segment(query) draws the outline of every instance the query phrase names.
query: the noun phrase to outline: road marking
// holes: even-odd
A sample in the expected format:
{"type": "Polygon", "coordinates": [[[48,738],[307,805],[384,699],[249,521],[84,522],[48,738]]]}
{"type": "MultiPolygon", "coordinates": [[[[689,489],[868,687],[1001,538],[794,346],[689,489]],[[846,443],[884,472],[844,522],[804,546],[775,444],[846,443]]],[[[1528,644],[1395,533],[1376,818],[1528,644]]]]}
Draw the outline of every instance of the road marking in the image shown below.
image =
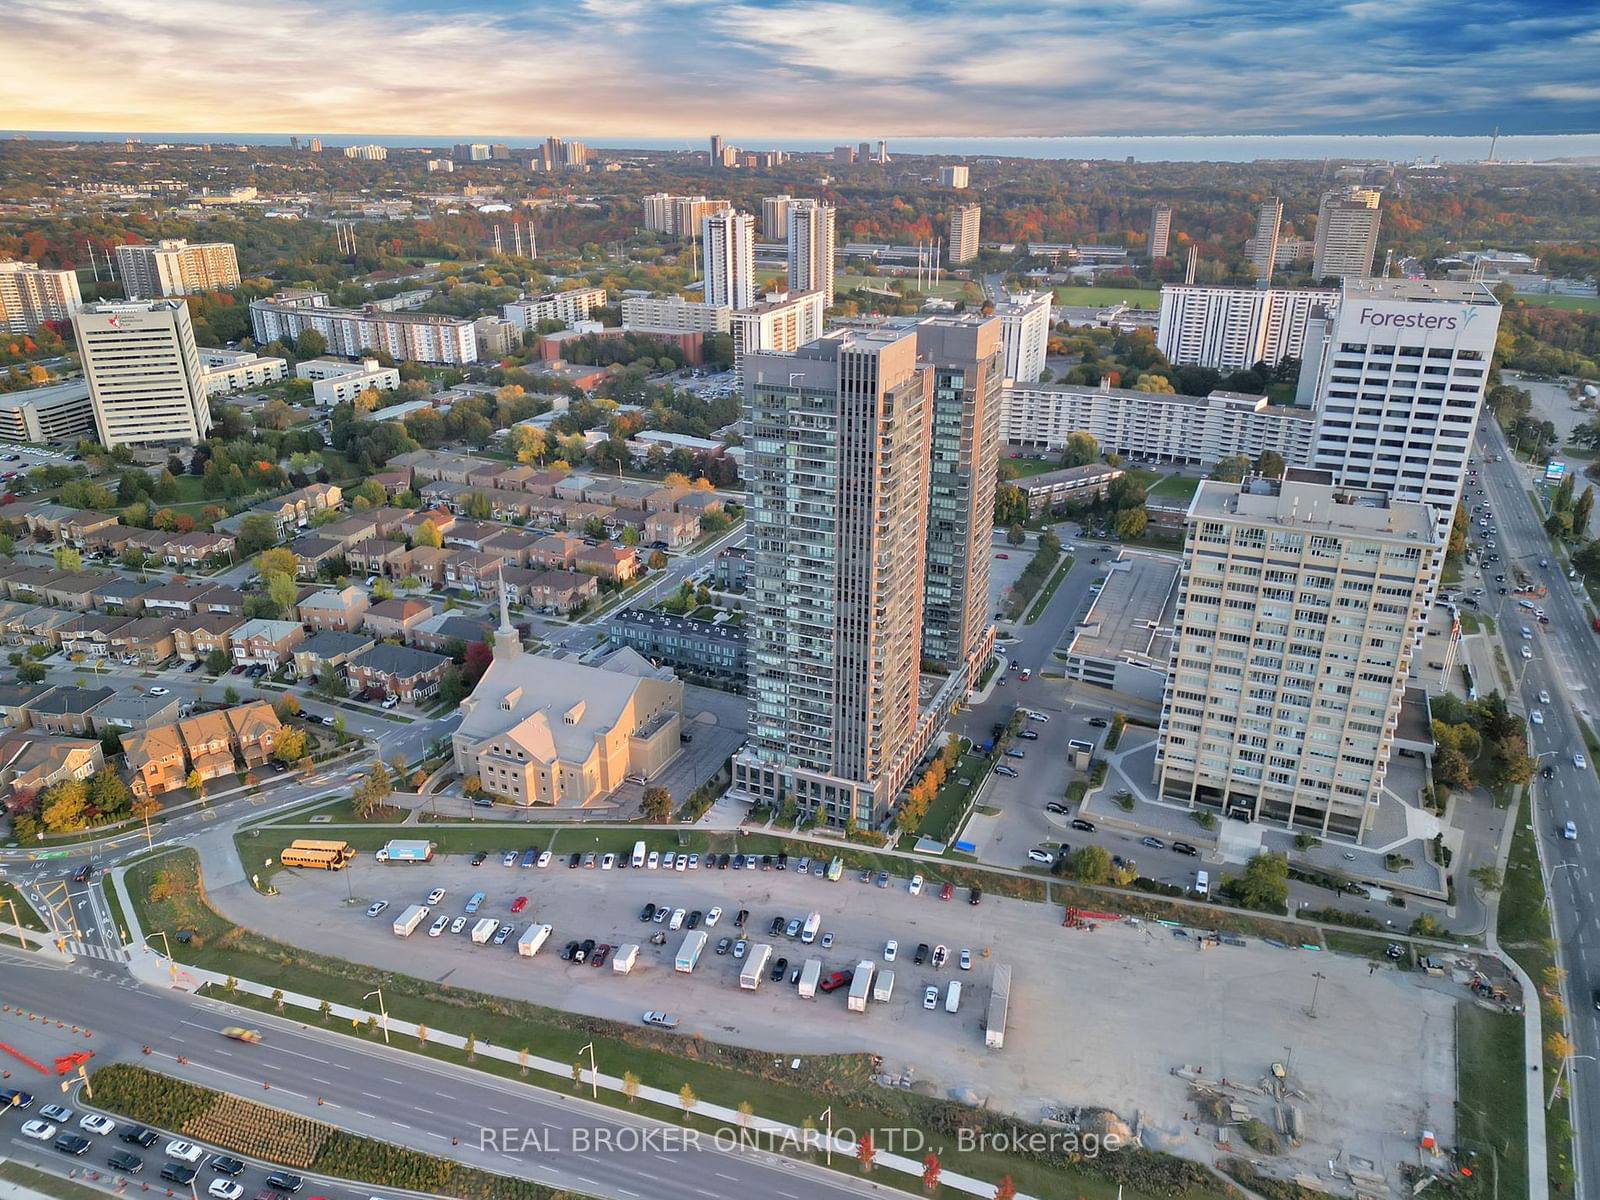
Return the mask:
{"type": "Polygon", "coordinates": [[[360,1093],[366,1097],[380,1100],[384,1098],[376,1094],[365,1092],[360,1093]]]}
{"type": "Polygon", "coordinates": [[[714,1172],[718,1177],[728,1181],[737,1182],[736,1177],[720,1172],[714,1172]]]}
{"type": "Polygon", "coordinates": [[[488,1106],[490,1111],[503,1115],[511,1115],[508,1111],[492,1106],[488,1106]]]}

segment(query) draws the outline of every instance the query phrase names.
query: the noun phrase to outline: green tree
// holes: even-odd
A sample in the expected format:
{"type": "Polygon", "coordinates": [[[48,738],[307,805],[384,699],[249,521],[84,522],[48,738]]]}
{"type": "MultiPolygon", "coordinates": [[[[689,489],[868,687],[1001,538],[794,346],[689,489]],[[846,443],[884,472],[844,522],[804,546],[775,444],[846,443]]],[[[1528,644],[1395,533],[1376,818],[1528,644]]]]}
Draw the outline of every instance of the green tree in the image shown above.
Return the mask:
{"type": "Polygon", "coordinates": [[[227,651],[219,647],[209,652],[205,660],[205,669],[212,674],[220,675],[230,668],[232,661],[227,651]]]}
{"type": "Polygon", "coordinates": [[[1588,485],[1573,506],[1571,516],[1571,535],[1577,538],[1587,538],[1588,528],[1595,502],[1595,490],[1593,485],[1588,485]]]}
{"type": "Polygon", "coordinates": [[[1070,855],[1069,870],[1072,877],[1085,884],[1104,884],[1110,876],[1111,868],[1110,854],[1102,847],[1091,845],[1081,847],[1070,855]]]}
{"type": "Polygon", "coordinates": [[[1288,901],[1288,857],[1282,853],[1263,852],[1255,855],[1248,861],[1242,874],[1229,880],[1224,886],[1230,895],[1243,906],[1262,911],[1283,912],[1288,901]]]}
{"type": "Polygon", "coordinates": [[[1115,529],[1118,537],[1125,540],[1137,539],[1145,533],[1148,523],[1148,512],[1144,507],[1124,509],[1117,514],[1115,529]]]}
{"type": "Polygon", "coordinates": [[[1013,484],[1005,484],[997,487],[995,493],[993,524],[998,527],[1006,527],[1025,522],[1029,515],[1028,497],[1024,490],[1013,484]]]}
{"type": "Polygon", "coordinates": [[[230,705],[234,705],[238,703],[240,699],[240,694],[234,686],[230,684],[225,688],[224,697],[225,702],[230,705]]]}
{"type": "Polygon", "coordinates": [[[1250,460],[1243,455],[1234,455],[1218,460],[1208,477],[1213,480],[1236,483],[1241,481],[1251,468],[1250,460]]]}
{"type": "Polygon", "coordinates": [[[643,799],[641,812],[646,820],[655,823],[665,823],[671,820],[672,812],[672,799],[669,791],[665,787],[655,786],[646,789],[643,799]]]}
{"type": "Polygon", "coordinates": [[[282,614],[292,614],[295,607],[298,589],[294,579],[290,576],[275,574],[266,578],[268,597],[282,614]]]}
{"type": "Polygon", "coordinates": [[[55,565],[58,569],[66,571],[78,571],[82,569],[82,554],[78,549],[66,546],[59,546],[52,552],[55,565]]]}
{"type": "Polygon", "coordinates": [[[244,517],[239,526],[237,537],[237,551],[242,556],[252,556],[278,543],[277,527],[272,518],[261,514],[252,514],[244,517]]]}
{"type": "Polygon", "coordinates": [[[328,348],[325,336],[313,329],[305,329],[294,340],[295,355],[300,359],[315,358],[326,354],[328,348]]]}
{"type": "Polygon", "coordinates": [[[107,764],[94,774],[88,783],[89,800],[101,814],[120,814],[128,808],[131,800],[131,791],[113,766],[107,764]]]}
{"type": "Polygon", "coordinates": [[[1096,462],[1100,455],[1100,448],[1095,438],[1087,432],[1074,432],[1068,437],[1059,461],[1062,467],[1071,467],[1087,465],[1096,462]]]}
{"type": "Polygon", "coordinates": [[[1019,524],[1012,524],[1009,528],[1007,534],[1007,541],[1009,545],[1018,546],[1025,544],[1026,540],[1026,533],[1023,525],[1019,524]]]}
{"type": "Polygon", "coordinates": [[[1267,450],[1258,455],[1255,465],[1255,473],[1262,476],[1272,478],[1282,478],[1287,465],[1283,456],[1275,451],[1267,450]]]}
{"type": "Polygon", "coordinates": [[[1575,478],[1573,474],[1567,473],[1562,478],[1551,498],[1551,508],[1553,513],[1561,513],[1568,512],[1572,507],[1575,484],[1575,478]]]}
{"type": "Polygon", "coordinates": [[[17,669],[18,678],[23,682],[31,684],[41,682],[46,676],[46,668],[40,663],[25,660],[17,669]]]}

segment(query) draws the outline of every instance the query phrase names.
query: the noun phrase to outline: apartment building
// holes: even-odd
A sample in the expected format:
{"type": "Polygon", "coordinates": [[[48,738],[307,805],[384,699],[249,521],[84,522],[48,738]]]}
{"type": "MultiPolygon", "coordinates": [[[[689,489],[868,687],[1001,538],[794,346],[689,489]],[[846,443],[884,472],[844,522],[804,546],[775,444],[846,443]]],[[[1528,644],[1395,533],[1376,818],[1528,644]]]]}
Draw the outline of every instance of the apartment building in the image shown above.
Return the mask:
{"type": "Polygon", "coordinates": [[[607,302],[607,293],[603,287],[586,286],[521,298],[502,307],[502,316],[524,332],[532,332],[540,321],[557,320],[569,327],[580,321],[589,319],[594,309],[604,307],[607,302]]]}
{"type": "Polygon", "coordinates": [[[704,291],[705,302],[711,305],[743,309],[752,306],[755,298],[754,221],[750,216],[729,210],[706,215],[701,224],[705,276],[704,291]]]}
{"type": "Polygon", "coordinates": [[[783,240],[787,238],[788,222],[787,216],[789,208],[794,198],[787,193],[763,198],[762,206],[760,232],[762,238],[769,241],[783,240]]]}
{"type": "Polygon", "coordinates": [[[330,407],[346,401],[351,401],[362,392],[370,389],[382,392],[398,389],[400,381],[399,369],[381,367],[376,359],[367,358],[352,362],[337,359],[317,358],[296,363],[295,377],[313,381],[313,398],[318,405],[330,407]]]}
{"type": "Polygon", "coordinates": [[[1294,470],[1286,480],[1250,479],[1243,485],[1204,481],[1191,502],[1169,672],[1158,738],[1156,780],[1166,800],[1321,834],[1361,839],[1376,812],[1394,742],[1413,651],[1412,628],[1425,612],[1433,560],[1442,544],[1431,509],[1426,505],[1309,481],[1327,476],[1294,470]]]}
{"type": "Polygon", "coordinates": [[[1336,310],[1340,293],[1331,289],[1249,288],[1169,284],[1162,287],[1156,344],[1174,365],[1199,365],[1227,372],[1248,369],[1261,361],[1272,367],[1285,357],[1302,358],[1310,319],[1336,310]]]}
{"type": "Polygon", "coordinates": [[[710,333],[728,333],[730,328],[732,309],[726,305],[689,301],[675,297],[638,297],[622,299],[621,316],[624,330],[680,331],[710,333]]]}
{"type": "Polygon", "coordinates": [[[1250,244],[1249,259],[1256,270],[1258,280],[1269,281],[1277,261],[1278,245],[1283,213],[1283,208],[1280,198],[1274,197],[1263,202],[1258,210],[1255,232],[1250,244]]]}
{"type": "Polygon", "coordinates": [[[973,203],[954,206],[949,215],[949,262],[954,265],[971,262],[978,254],[982,205],[973,203]]]}
{"type": "Polygon", "coordinates": [[[834,826],[878,823],[909,774],[917,755],[925,557],[930,459],[931,372],[918,365],[916,333],[839,331],[788,354],[760,353],[746,357],[744,376],[751,586],[748,594],[751,715],[749,740],[734,757],[733,793],[748,800],[778,803],[789,797],[834,826]]]}
{"type": "Polygon", "coordinates": [[[1152,207],[1150,229],[1147,246],[1149,256],[1152,260],[1167,256],[1171,231],[1172,211],[1171,207],[1165,204],[1157,204],[1152,207]]]}
{"type": "Polygon", "coordinates": [[[821,336],[828,299],[821,290],[801,293],[770,293],[761,301],[731,313],[730,328],[734,345],[734,370],[737,378],[741,378],[742,360],[747,354],[763,351],[791,352],[821,336]]]}
{"type": "Polygon", "coordinates": [[[181,300],[106,302],[85,307],[73,316],[76,339],[89,389],[98,436],[105,446],[166,447],[193,446],[206,436],[212,425],[202,365],[187,304],[181,300]]]}
{"type": "Polygon", "coordinates": [[[970,178],[969,167],[962,165],[941,166],[939,178],[940,185],[957,189],[964,189],[970,186],[970,178]]]}
{"type": "Polygon", "coordinates": [[[234,244],[224,242],[190,243],[182,239],[164,239],[154,244],[126,244],[115,247],[116,270],[128,299],[150,299],[237,288],[241,278],[234,244]]]}
{"type": "MultiPolygon", "coordinates": [[[[835,270],[836,212],[833,207],[812,199],[796,199],[788,204],[786,212],[786,231],[788,262],[788,289],[791,294],[818,292],[824,297],[824,306],[831,306],[835,292],[835,270]]],[[[750,307],[748,302],[737,307],[750,307]]]]}
{"type": "Polygon", "coordinates": [[[287,359],[258,355],[252,351],[232,350],[203,347],[198,349],[202,366],[205,370],[205,388],[208,396],[225,395],[264,387],[287,377],[287,359]]]}
{"type": "Polygon", "coordinates": [[[477,361],[477,345],[472,320],[439,314],[411,312],[386,312],[375,308],[347,309],[328,306],[325,294],[293,291],[251,302],[250,309],[254,338],[259,344],[282,338],[292,341],[310,329],[322,334],[330,354],[358,358],[364,353],[382,349],[397,361],[411,361],[433,365],[458,365],[477,361]]]}
{"type": "Polygon", "coordinates": [[[34,332],[46,321],[68,321],[83,303],[75,271],[42,269],[34,262],[0,261],[0,331],[9,334],[26,334],[34,332]]]}
{"type": "Polygon", "coordinates": [[[1021,384],[1032,384],[1039,380],[1045,368],[1051,324],[1052,292],[1013,293],[995,307],[994,314],[1001,320],[1004,351],[1003,371],[1005,376],[1021,384]]]}
{"type": "Polygon", "coordinates": [[[1371,275],[1381,220],[1380,202],[1381,191],[1357,186],[1323,195],[1320,204],[1313,251],[1313,274],[1319,281],[1329,278],[1367,277],[1371,275]]]}

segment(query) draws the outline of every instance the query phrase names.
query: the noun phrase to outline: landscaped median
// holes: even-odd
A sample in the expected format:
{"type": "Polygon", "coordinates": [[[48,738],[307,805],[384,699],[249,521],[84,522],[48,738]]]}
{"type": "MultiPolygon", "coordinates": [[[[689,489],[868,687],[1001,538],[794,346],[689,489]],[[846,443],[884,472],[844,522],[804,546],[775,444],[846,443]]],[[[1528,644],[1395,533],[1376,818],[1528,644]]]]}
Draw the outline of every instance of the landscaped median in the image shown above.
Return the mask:
{"type": "MultiPolygon", "coordinates": [[[[829,1109],[834,1130],[917,1129],[939,1153],[944,1193],[988,1197],[1007,1175],[1023,1194],[1113,1200],[1121,1187],[1129,1200],[1175,1197],[1209,1200],[1229,1194],[1195,1163],[1134,1147],[1080,1161],[1061,1148],[1061,1139],[1040,1136],[1038,1152],[958,1151],[952,1144],[959,1128],[1049,1132],[1020,1120],[873,1082],[871,1059],[861,1054],[801,1055],[798,1069],[790,1069],[790,1055],[689,1038],[417,979],[309,952],[232,925],[212,909],[199,886],[194,852],[183,849],[139,864],[127,875],[128,890],[145,929],[193,929],[189,944],[173,946],[176,958],[210,975],[206,995],[267,1013],[294,1006],[300,1021],[321,1020],[330,1030],[379,1040],[378,1015],[366,1009],[364,996],[382,987],[391,1040],[407,1050],[514,1079],[539,1071],[545,1087],[580,1087],[586,1097],[591,1082],[581,1049],[592,1043],[600,1102],[705,1131],[763,1129],[784,1139],[778,1149],[815,1136],[821,1112],[829,1109]]],[[[923,1160],[878,1153],[883,1182],[915,1182],[926,1168],[923,1160]]],[[[841,1140],[832,1151],[849,1165],[856,1143],[841,1140]]]]}

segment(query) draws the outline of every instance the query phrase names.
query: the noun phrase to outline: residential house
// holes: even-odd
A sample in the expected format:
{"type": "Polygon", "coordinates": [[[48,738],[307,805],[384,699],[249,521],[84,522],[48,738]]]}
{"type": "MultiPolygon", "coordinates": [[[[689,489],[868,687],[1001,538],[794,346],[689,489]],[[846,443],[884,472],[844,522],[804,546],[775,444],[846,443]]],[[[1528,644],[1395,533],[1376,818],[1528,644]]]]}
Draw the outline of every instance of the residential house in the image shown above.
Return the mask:
{"type": "Polygon", "coordinates": [[[365,573],[369,575],[397,577],[403,577],[408,550],[404,541],[373,537],[346,548],[345,555],[351,574],[365,573]]]}
{"type": "Polygon", "coordinates": [[[72,685],[57,685],[26,704],[31,727],[48,733],[91,736],[94,732],[91,710],[115,692],[111,687],[84,688],[72,685]]]}
{"type": "Polygon", "coordinates": [[[564,534],[555,533],[541,538],[531,548],[528,555],[528,566],[561,569],[570,569],[578,552],[585,548],[582,539],[564,534]]]}
{"type": "MultiPolygon", "coordinates": [[[[215,562],[233,560],[237,544],[236,536],[223,531],[204,531],[197,530],[186,533],[169,533],[160,535],[159,548],[149,552],[158,554],[161,561],[171,566],[190,569],[210,565],[215,562]]],[[[136,537],[132,543],[139,544],[143,539],[136,537]]]]}
{"type": "Polygon", "coordinates": [[[598,597],[598,584],[596,576],[573,571],[506,567],[500,577],[507,601],[542,612],[569,613],[577,611],[598,597]]]}
{"type": "Polygon", "coordinates": [[[500,555],[460,548],[445,564],[445,586],[460,588],[479,595],[492,591],[494,577],[504,565],[504,560],[500,555]]]}
{"type": "Polygon", "coordinates": [[[137,797],[145,798],[157,796],[184,787],[188,769],[184,743],[176,724],[165,724],[132,731],[122,736],[124,762],[129,775],[130,790],[137,797]]]}
{"type": "Polygon", "coordinates": [[[397,637],[403,640],[408,638],[410,631],[433,613],[431,605],[426,601],[414,598],[395,598],[374,604],[367,610],[364,626],[365,630],[376,638],[397,637]]]}
{"type": "Polygon", "coordinates": [[[589,487],[584,498],[587,502],[607,505],[621,509],[645,509],[647,498],[660,489],[658,484],[621,479],[598,480],[589,487]]]}
{"type": "Polygon", "coordinates": [[[442,612],[429,617],[411,629],[410,644],[420,649],[447,655],[473,642],[487,641],[492,627],[486,620],[453,612],[442,612]]]}
{"type": "Polygon", "coordinates": [[[644,520],[643,540],[652,545],[660,543],[666,547],[675,549],[692,544],[701,533],[700,519],[697,515],[687,512],[672,511],[668,512],[652,512],[644,520]]]}
{"type": "Polygon", "coordinates": [[[403,493],[409,490],[411,485],[411,473],[407,470],[388,470],[375,473],[367,478],[371,481],[377,483],[385,489],[388,499],[392,501],[396,499],[403,493]]]}
{"type": "Polygon", "coordinates": [[[645,508],[650,512],[669,511],[676,511],[679,500],[690,493],[692,489],[686,485],[658,486],[645,498],[645,508]]]}
{"type": "Polygon", "coordinates": [[[214,585],[207,583],[178,579],[149,590],[144,595],[144,610],[148,613],[166,612],[182,615],[194,614],[197,610],[196,601],[214,585]]]}
{"type": "Polygon", "coordinates": [[[30,730],[8,732],[0,737],[0,786],[14,792],[38,792],[59,782],[88,779],[105,764],[100,741],[93,739],[42,736],[30,730]]]}
{"type": "Polygon", "coordinates": [[[440,480],[425,484],[418,493],[419,498],[424,505],[433,508],[444,508],[455,514],[464,510],[469,496],[476,494],[476,490],[469,485],[440,480]]]}
{"type": "Polygon", "coordinates": [[[596,546],[583,546],[573,557],[573,568],[579,571],[594,573],[600,577],[615,582],[628,582],[640,573],[641,565],[635,550],[629,546],[610,543],[603,543],[596,546]]]}
{"type": "Polygon", "coordinates": [[[267,619],[255,619],[246,621],[231,634],[230,639],[233,658],[239,664],[263,664],[275,668],[290,660],[293,648],[305,639],[305,629],[299,622],[267,619]]]}
{"type": "Polygon", "coordinates": [[[263,700],[233,707],[223,712],[231,733],[231,746],[246,770],[262,765],[270,759],[276,747],[281,724],[272,706],[263,700]]]}
{"type": "Polygon", "coordinates": [[[748,586],[750,569],[748,548],[741,546],[723,548],[715,558],[713,565],[713,581],[718,588],[727,591],[742,591],[748,586]]]}
{"type": "Polygon", "coordinates": [[[373,512],[370,510],[362,513],[354,513],[341,519],[319,527],[317,532],[323,537],[339,543],[340,547],[346,550],[358,543],[377,536],[379,532],[379,526],[373,518],[373,512]]]}
{"type": "Polygon", "coordinates": [[[176,696],[154,696],[144,692],[129,690],[116,693],[95,705],[90,714],[94,730],[99,734],[109,729],[119,732],[175,722],[180,716],[180,704],[176,696]]]}
{"type": "Polygon", "coordinates": [[[349,633],[359,629],[370,602],[368,594],[362,589],[352,585],[341,589],[330,588],[315,592],[298,604],[298,618],[314,631],[329,630],[349,633]]]}
{"type": "Polygon", "coordinates": [[[415,541],[423,525],[432,523],[441,536],[453,525],[456,519],[455,515],[447,506],[438,506],[425,509],[409,514],[399,522],[399,530],[407,538],[415,541]]]}
{"type": "Polygon", "coordinates": [[[419,545],[411,547],[404,565],[404,575],[414,576],[423,581],[431,588],[443,588],[445,581],[445,568],[457,552],[455,549],[419,545]]]}
{"type": "Polygon", "coordinates": [[[280,538],[286,537],[293,528],[306,528],[318,513],[341,508],[343,502],[342,491],[338,485],[317,482],[252,507],[252,512],[270,516],[273,520],[280,538]]]}
{"type": "Polygon", "coordinates": [[[586,474],[573,474],[565,477],[553,486],[553,496],[562,499],[581,502],[588,499],[588,490],[599,482],[594,476],[586,474]]]}
{"type": "Polygon", "coordinates": [[[418,450],[397,456],[389,461],[390,468],[402,468],[408,470],[414,479],[431,480],[443,479],[455,483],[465,483],[470,472],[485,465],[489,460],[453,453],[425,450],[418,450]]]}
{"type": "Polygon", "coordinates": [[[75,614],[39,606],[26,605],[6,614],[3,625],[5,640],[8,644],[22,646],[40,644],[59,649],[62,643],[62,629],[74,620],[75,614]]]}
{"type": "Polygon", "coordinates": [[[11,567],[0,576],[0,582],[5,588],[8,598],[28,602],[43,601],[43,591],[51,583],[69,577],[72,573],[52,567],[11,567]]]}
{"type": "Polygon", "coordinates": [[[190,770],[198,773],[203,782],[234,773],[236,769],[234,759],[232,730],[225,712],[221,710],[199,714],[179,721],[176,727],[189,763],[190,770]]]}
{"type": "Polygon", "coordinates": [[[41,600],[59,607],[86,611],[95,607],[94,594],[107,580],[106,574],[100,572],[80,571],[67,573],[45,585],[37,594],[41,600]]]}
{"type": "Polygon", "coordinates": [[[348,682],[353,693],[380,691],[409,703],[435,695],[444,671],[452,661],[447,657],[407,646],[380,644],[350,660],[348,668],[348,682]]]}
{"type": "Polygon", "coordinates": [[[346,665],[350,659],[376,645],[376,639],[368,633],[322,630],[312,634],[293,650],[294,667],[297,678],[308,679],[319,677],[331,670],[343,677],[346,665]]]}
{"type": "Polygon", "coordinates": [[[317,534],[306,534],[296,538],[287,546],[295,555],[297,576],[306,579],[315,578],[322,567],[342,559],[344,552],[343,542],[317,534]]]}
{"type": "Polygon", "coordinates": [[[707,621],[650,610],[629,609],[614,615],[606,625],[610,641],[636,650],[652,661],[692,676],[714,679],[743,686],[746,678],[746,631],[740,623],[707,621]]]}
{"type": "Polygon", "coordinates": [[[131,618],[91,612],[69,614],[69,619],[56,629],[62,650],[70,654],[82,654],[92,659],[104,658],[112,653],[112,636],[132,621],[145,618],[131,618]]]}
{"type": "Polygon", "coordinates": [[[246,623],[245,618],[226,614],[203,614],[180,620],[173,632],[175,653],[185,661],[204,660],[218,650],[231,656],[231,634],[246,623]]]}
{"type": "Polygon", "coordinates": [[[677,506],[678,511],[694,513],[697,517],[722,511],[725,506],[725,499],[713,491],[691,488],[688,494],[678,499],[677,506]]]}
{"type": "Polygon", "coordinates": [[[30,703],[52,689],[55,685],[44,683],[32,684],[0,684],[0,724],[12,728],[27,728],[31,725],[30,703]]]}
{"type": "Polygon", "coordinates": [[[161,585],[152,582],[129,578],[114,577],[104,581],[91,597],[95,605],[107,611],[121,612],[130,615],[136,615],[143,610],[143,595],[161,585]]]}
{"type": "Polygon", "coordinates": [[[111,634],[109,648],[111,653],[122,658],[124,662],[131,660],[147,665],[163,662],[175,654],[175,629],[185,618],[157,614],[128,619],[111,634]]]}
{"type": "Polygon", "coordinates": [[[446,546],[454,546],[477,550],[481,548],[484,541],[502,532],[507,526],[492,521],[470,520],[457,520],[448,531],[444,532],[444,542],[446,546]]]}
{"type": "Polygon", "coordinates": [[[500,532],[482,541],[478,547],[482,552],[496,554],[503,558],[508,565],[526,566],[529,554],[534,546],[545,536],[542,532],[507,526],[500,532]]]}
{"type": "Polygon", "coordinates": [[[245,609],[246,595],[238,589],[221,585],[217,585],[204,590],[194,599],[194,612],[203,615],[226,615],[243,616],[245,609]]]}

